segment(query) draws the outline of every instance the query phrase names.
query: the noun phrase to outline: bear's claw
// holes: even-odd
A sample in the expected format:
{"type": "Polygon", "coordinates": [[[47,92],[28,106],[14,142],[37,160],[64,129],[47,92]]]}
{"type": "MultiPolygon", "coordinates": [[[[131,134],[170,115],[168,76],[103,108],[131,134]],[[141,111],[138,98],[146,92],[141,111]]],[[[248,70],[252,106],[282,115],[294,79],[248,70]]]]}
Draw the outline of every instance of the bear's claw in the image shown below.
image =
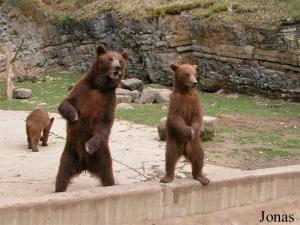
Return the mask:
{"type": "Polygon", "coordinates": [[[90,154],[92,154],[92,152],[89,147],[87,143],[85,145],[85,151],[90,154]]]}
{"type": "Polygon", "coordinates": [[[73,121],[77,121],[79,118],[78,112],[75,110],[75,116],[73,121]]]}

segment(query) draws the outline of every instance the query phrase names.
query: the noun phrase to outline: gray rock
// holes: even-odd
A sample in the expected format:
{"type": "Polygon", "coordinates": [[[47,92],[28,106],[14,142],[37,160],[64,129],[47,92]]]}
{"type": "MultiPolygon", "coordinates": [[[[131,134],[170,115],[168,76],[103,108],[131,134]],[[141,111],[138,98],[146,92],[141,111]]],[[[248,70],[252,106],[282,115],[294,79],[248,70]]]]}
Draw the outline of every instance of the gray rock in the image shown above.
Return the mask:
{"type": "Polygon", "coordinates": [[[127,95],[117,95],[117,104],[122,103],[131,103],[132,99],[132,97],[127,95]]]}
{"type": "Polygon", "coordinates": [[[139,98],[139,102],[143,104],[150,103],[154,103],[155,100],[158,94],[159,90],[160,89],[149,88],[145,88],[147,89],[144,89],[140,99],[139,98]]]}
{"type": "MultiPolygon", "coordinates": [[[[203,116],[203,119],[201,129],[200,136],[203,141],[207,141],[212,139],[215,135],[217,119],[213,117],[205,116],[203,116]]],[[[159,139],[163,141],[166,140],[166,125],[167,117],[163,117],[159,122],[159,123],[157,127],[159,138],[159,139]]]]}
{"type": "Polygon", "coordinates": [[[22,88],[16,88],[15,90],[14,88],[13,94],[13,98],[16,99],[27,99],[31,97],[32,95],[32,91],[30,89],[22,88]]]}
{"type": "Polygon", "coordinates": [[[137,103],[139,98],[141,94],[138,90],[133,90],[135,91],[132,91],[127,95],[131,96],[132,100],[133,103],[137,103]]]}
{"type": "Polygon", "coordinates": [[[167,117],[163,117],[162,120],[161,118],[157,127],[159,138],[161,141],[165,141],[166,139],[166,125],[167,117]]]}
{"type": "Polygon", "coordinates": [[[217,124],[217,119],[214,117],[207,116],[203,116],[203,119],[201,129],[200,137],[201,137],[203,141],[211,140],[215,135],[216,128],[217,124]]]}
{"type": "Polygon", "coordinates": [[[131,105],[127,103],[119,103],[118,105],[117,103],[116,109],[119,110],[130,110],[135,108],[131,105]]]}
{"type": "Polygon", "coordinates": [[[117,88],[116,90],[116,94],[119,95],[129,95],[130,94],[130,90],[125,89],[121,88],[117,88]]]}
{"type": "Polygon", "coordinates": [[[136,90],[141,91],[143,90],[143,81],[140,80],[135,78],[133,78],[131,79],[122,80],[121,83],[121,87],[125,89],[131,90],[132,91],[136,90]]]}
{"type": "Polygon", "coordinates": [[[160,89],[158,92],[158,94],[155,99],[155,102],[158,103],[167,103],[171,100],[170,99],[171,90],[165,89],[160,89]]]}
{"type": "Polygon", "coordinates": [[[131,102],[136,103],[137,103],[139,98],[141,94],[138,90],[131,91],[126,89],[121,88],[117,88],[116,91],[117,97],[118,95],[121,96],[129,96],[127,97],[131,98],[131,102]]]}

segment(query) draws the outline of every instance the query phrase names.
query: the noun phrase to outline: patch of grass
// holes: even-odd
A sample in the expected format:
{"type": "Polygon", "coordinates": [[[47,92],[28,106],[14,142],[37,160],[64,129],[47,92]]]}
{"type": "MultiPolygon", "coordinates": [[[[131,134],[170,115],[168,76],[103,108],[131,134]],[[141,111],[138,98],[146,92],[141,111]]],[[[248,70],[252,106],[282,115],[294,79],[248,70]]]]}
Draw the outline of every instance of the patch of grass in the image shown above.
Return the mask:
{"type": "Polygon", "coordinates": [[[156,125],[162,117],[166,116],[167,114],[167,110],[163,110],[162,107],[165,105],[161,104],[153,104],[149,105],[149,104],[144,105],[138,104],[133,104],[134,109],[132,110],[118,110],[116,114],[117,118],[119,119],[132,121],[132,122],[145,124],[150,125],[156,125]]]}
{"type": "Polygon", "coordinates": [[[218,126],[217,129],[217,133],[230,133],[235,132],[235,129],[230,127],[228,127],[218,126]]]}
{"type": "MultiPolygon", "coordinates": [[[[47,82],[36,83],[26,82],[19,83],[15,81],[15,86],[18,87],[28,88],[32,90],[32,98],[24,100],[19,99],[15,99],[8,101],[5,100],[3,94],[0,97],[0,109],[11,110],[21,110],[30,111],[37,107],[43,108],[50,111],[56,111],[58,105],[61,101],[67,94],[69,85],[75,82],[80,79],[81,75],[77,74],[60,74],[54,73],[49,75],[47,82]]],[[[4,82],[0,82],[0,89],[4,91],[4,82]]]]}
{"type": "Polygon", "coordinates": [[[68,0],[66,1],[73,5],[77,8],[81,8],[89,4],[90,3],[94,2],[96,0],[68,0]]]}
{"type": "Polygon", "coordinates": [[[261,117],[274,117],[297,118],[300,116],[300,104],[294,103],[285,102],[280,100],[258,99],[248,96],[244,95],[240,95],[238,99],[229,99],[223,96],[209,93],[199,93],[205,115],[211,115],[213,116],[223,114],[236,114],[234,113],[245,115],[261,117]],[[266,103],[262,105],[259,101],[265,101],[266,103]],[[271,106],[276,103],[276,107],[271,106]]]}
{"type": "Polygon", "coordinates": [[[260,154],[267,158],[267,160],[273,160],[271,159],[279,157],[281,158],[288,159],[296,156],[296,154],[285,151],[278,150],[274,150],[269,148],[259,147],[255,148],[254,147],[254,152],[255,151],[260,154]]]}
{"type": "Polygon", "coordinates": [[[192,10],[196,8],[206,8],[215,3],[215,1],[213,0],[205,0],[207,1],[187,2],[175,2],[168,5],[157,7],[147,7],[145,10],[145,12],[144,17],[148,17],[152,18],[157,17],[163,17],[166,15],[170,15],[179,14],[183,11],[187,11],[192,10]]]}
{"type": "Polygon", "coordinates": [[[267,132],[258,132],[254,135],[255,134],[236,136],[234,138],[234,142],[238,144],[244,145],[245,144],[261,144],[271,146],[273,146],[280,149],[300,149],[300,139],[296,139],[286,138],[284,137],[283,130],[279,129],[274,129],[267,132]]]}
{"type": "Polygon", "coordinates": [[[38,19],[42,17],[42,13],[43,11],[41,3],[39,0],[12,0],[8,2],[10,3],[9,4],[14,7],[19,9],[23,15],[28,16],[34,17],[34,18],[38,19]]]}

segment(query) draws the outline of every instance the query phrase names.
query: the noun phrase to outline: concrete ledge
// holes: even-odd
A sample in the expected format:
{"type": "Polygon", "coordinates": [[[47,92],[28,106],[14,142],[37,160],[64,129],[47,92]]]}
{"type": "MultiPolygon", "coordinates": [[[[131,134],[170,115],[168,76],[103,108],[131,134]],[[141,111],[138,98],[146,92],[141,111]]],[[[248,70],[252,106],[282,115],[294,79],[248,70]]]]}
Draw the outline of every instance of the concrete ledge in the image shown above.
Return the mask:
{"type": "Polygon", "coordinates": [[[237,171],[231,174],[220,175],[212,178],[212,182],[207,186],[201,186],[197,181],[186,179],[179,179],[170,184],[148,183],[142,183],[90,189],[77,192],[70,192],[46,195],[41,197],[18,199],[0,203],[0,220],[3,225],[12,225],[16,224],[33,225],[45,224],[50,225],[87,224],[91,225],[102,224],[114,225],[137,224],[154,221],[161,221],[179,217],[189,217],[194,215],[217,212],[235,207],[264,203],[274,200],[300,196],[300,166],[290,166],[286,167],[250,171],[237,171]]]}

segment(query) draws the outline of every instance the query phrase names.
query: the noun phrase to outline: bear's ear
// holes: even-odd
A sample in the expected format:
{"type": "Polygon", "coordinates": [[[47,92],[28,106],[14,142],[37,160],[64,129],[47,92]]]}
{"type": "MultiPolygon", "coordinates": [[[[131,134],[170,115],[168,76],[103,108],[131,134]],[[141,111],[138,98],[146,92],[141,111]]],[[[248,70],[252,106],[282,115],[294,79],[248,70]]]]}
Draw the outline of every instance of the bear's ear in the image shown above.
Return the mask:
{"type": "Polygon", "coordinates": [[[50,120],[52,124],[54,120],[54,117],[53,116],[50,120]]]}
{"type": "Polygon", "coordinates": [[[128,57],[128,53],[129,52],[125,51],[121,53],[122,57],[126,60],[127,60],[129,56],[128,57]]]}
{"type": "Polygon", "coordinates": [[[173,72],[174,72],[178,69],[178,65],[176,64],[171,64],[170,67],[173,72]]]}
{"type": "Polygon", "coordinates": [[[97,56],[99,56],[105,53],[106,51],[104,46],[102,45],[98,45],[96,48],[97,56]]]}

